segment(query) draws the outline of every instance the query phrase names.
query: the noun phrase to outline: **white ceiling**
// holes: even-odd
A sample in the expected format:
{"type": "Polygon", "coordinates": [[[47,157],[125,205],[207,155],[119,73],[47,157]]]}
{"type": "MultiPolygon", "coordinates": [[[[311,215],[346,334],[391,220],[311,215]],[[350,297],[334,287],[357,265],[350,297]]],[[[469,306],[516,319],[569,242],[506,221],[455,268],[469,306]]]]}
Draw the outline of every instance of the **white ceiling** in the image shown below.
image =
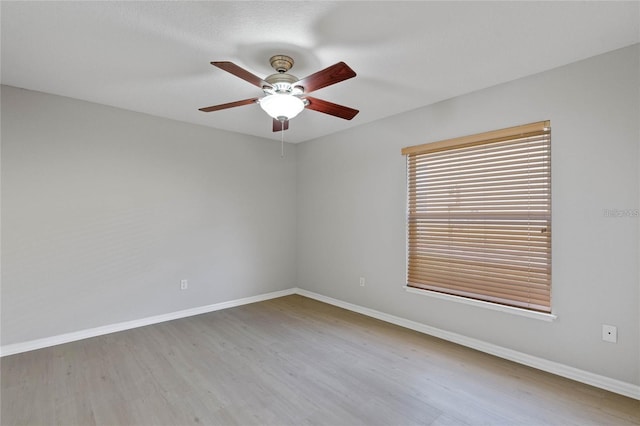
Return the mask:
{"type": "Polygon", "coordinates": [[[255,104],[209,113],[199,112],[199,108],[263,95],[258,88],[209,64],[213,61],[230,61],[261,77],[274,73],[267,60],[274,54],[290,54],[296,61],[291,73],[301,78],[342,60],[357,72],[357,77],[314,92],[313,96],[361,110],[351,122],[307,109],[293,119],[284,139],[289,142],[305,141],[430,104],[640,42],[640,1],[532,2],[437,1],[411,2],[218,2],[210,1],[188,2],[1,2],[1,80],[3,84],[66,96],[216,128],[279,140],[281,134],[272,132],[270,118],[255,104]]]}

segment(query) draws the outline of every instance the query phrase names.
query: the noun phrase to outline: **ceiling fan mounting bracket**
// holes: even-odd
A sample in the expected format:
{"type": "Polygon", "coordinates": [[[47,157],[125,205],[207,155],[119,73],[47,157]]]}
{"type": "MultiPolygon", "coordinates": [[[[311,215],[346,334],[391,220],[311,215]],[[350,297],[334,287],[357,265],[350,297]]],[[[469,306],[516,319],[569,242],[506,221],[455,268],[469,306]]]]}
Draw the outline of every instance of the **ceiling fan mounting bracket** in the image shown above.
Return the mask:
{"type": "Polygon", "coordinates": [[[294,66],[294,60],[290,57],[286,55],[275,55],[270,58],[270,63],[273,68],[279,73],[285,73],[294,66]]]}

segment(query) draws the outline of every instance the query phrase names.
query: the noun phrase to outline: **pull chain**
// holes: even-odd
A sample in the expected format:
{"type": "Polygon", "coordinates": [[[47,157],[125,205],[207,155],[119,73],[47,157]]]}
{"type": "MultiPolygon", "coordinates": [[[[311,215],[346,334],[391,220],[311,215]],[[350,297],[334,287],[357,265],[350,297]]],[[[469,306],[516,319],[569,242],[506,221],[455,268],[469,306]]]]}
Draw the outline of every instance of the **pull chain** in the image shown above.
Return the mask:
{"type": "Polygon", "coordinates": [[[281,158],[284,158],[284,131],[286,118],[284,117],[279,117],[278,120],[280,121],[281,125],[281,158]]]}

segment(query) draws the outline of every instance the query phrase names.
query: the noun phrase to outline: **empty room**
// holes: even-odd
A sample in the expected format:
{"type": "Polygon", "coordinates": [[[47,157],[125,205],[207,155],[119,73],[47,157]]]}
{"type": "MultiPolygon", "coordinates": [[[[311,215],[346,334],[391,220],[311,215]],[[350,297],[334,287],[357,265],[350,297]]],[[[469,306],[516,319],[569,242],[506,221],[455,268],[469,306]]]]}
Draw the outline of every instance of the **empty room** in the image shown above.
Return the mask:
{"type": "Polygon", "coordinates": [[[0,425],[640,425],[640,1],[192,1],[1,1],[1,140],[0,425]]]}

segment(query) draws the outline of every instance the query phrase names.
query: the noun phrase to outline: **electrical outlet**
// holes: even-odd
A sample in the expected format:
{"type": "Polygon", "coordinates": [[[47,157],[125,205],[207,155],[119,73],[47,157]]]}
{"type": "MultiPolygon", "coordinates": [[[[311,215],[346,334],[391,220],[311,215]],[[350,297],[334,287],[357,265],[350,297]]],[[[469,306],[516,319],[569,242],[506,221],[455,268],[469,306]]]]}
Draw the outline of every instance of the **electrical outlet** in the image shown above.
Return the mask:
{"type": "Polygon", "coordinates": [[[361,277],[360,276],[359,281],[360,286],[365,286],[365,277],[361,277]]]}
{"type": "Polygon", "coordinates": [[[617,343],[617,327],[610,325],[602,325],[602,340],[607,342],[616,343],[617,343]]]}
{"type": "Polygon", "coordinates": [[[188,280],[184,279],[180,281],[180,288],[181,290],[185,290],[188,289],[188,280]]]}

